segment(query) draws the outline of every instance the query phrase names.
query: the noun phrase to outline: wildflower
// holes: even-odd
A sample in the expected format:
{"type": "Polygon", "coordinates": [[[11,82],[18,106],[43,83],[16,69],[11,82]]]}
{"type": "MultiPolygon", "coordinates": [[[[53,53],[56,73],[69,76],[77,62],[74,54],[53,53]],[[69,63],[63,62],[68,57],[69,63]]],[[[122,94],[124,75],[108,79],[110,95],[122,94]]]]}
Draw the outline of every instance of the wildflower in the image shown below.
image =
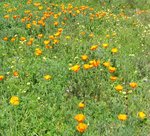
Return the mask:
{"type": "Polygon", "coordinates": [[[80,68],[80,66],[79,65],[75,65],[71,67],[71,70],[75,71],[73,72],[78,72],[80,68]]]}
{"type": "Polygon", "coordinates": [[[56,38],[52,35],[51,35],[48,37],[52,40],[54,40],[56,38]]]}
{"type": "Polygon", "coordinates": [[[4,76],[2,75],[0,75],[0,81],[4,79],[4,76]]]}
{"type": "Polygon", "coordinates": [[[43,37],[43,34],[38,34],[38,37],[39,39],[43,37]]]}
{"type": "Polygon", "coordinates": [[[88,56],[86,55],[82,55],[81,58],[84,62],[85,61],[88,59],[88,56]]]}
{"type": "Polygon", "coordinates": [[[14,37],[13,37],[11,38],[11,42],[13,42],[17,39],[14,37]]]}
{"type": "Polygon", "coordinates": [[[44,44],[47,45],[51,42],[48,40],[44,40],[44,44]]]}
{"type": "Polygon", "coordinates": [[[90,36],[88,37],[93,38],[94,36],[94,34],[92,33],[88,35],[90,36]]]}
{"type": "Polygon", "coordinates": [[[54,22],[54,26],[58,26],[58,22],[54,22]]]}
{"type": "Polygon", "coordinates": [[[59,27],[58,32],[62,33],[63,29],[64,28],[60,28],[59,27]]]}
{"type": "Polygon", "coordinates": [[[89,64],[84,64],[83,67],[86,71],[87,70],[93,67],[93,65],[89,64]]]}
{"type": "Polygon", "coordinates": [[[31,28],[31,24],[26,24],[26,28],[29,29],[31,28]]]}
{"type": "Polygon", "coordinates": [[[103,45],[102,43],[103,48],[107,48],[108,46],[107,42],[106,44],[105,42],[103,45]]]}
{"type": "Polygon", "coordinates": [[[61,34],[61,32],[58,32],[54,34],[55,37],[59,37],[61,34]]]}
{"type": "Polygon", "coordinates": [[[116,68],[114,67],[110,67],[112,66],[108,67],[110,73],[112,73],[116,71],[116,68]]]}
{"type": "Polygon", "coordinates": [[[15,105],[13,106],[19,105],[20,102],[18,97],[16,96],[12,96],[10,99],[10,104],[15,105]]]}
{"type": "Polygon", "coordinates": [[[53,44],[58,44],[59,42],[59,40],[55,39],[54,38],[53,44]]]}
{"type": "Polygon", "coordinates": [[[74,118],[75,120],[81,123],[82,122],[85,120],[85,116],[82,114],[77,114],[74,118]]]}
{"type": "Polygon", "coordinates": [[[117,53],[118,51],[118,49],[116,48],[112,48],[111,51],[113,53],[117,53]]]}
{"type": "Polygon", "coordinates": [[[110,76],[110,79],[113,81],[117,80],[117,77],[115,76],[110,76]]]}
{"type": "Polygon", "coordinates": [[[43,6],[39,6],[38,9],[41,10],[43,9],[43,6]]]}
{"type": "Polygon", "coordinates": [[[7,19],[9,18],[9,15],[5,15],[4,18],[7,19]]]}
{"type": "Polygon", "coordinates": [[[95,45],[91,46],[90,50],[96,50],[98,47],[98,45],[95,45]]]}
{"type": "Polygon", "coordinates": [[[50,80],[52,77],[49,75],[45,75],[44,78],[46,80],[50,80]]]}
{"type": "Polygon", "coordinates": [[[20,76],[18,75],[20,74],[16,71],[12,73],[14,74],[13,75],[16,77],[20,76]]]}
{"type": "Polygon", "coordinates": [[[86,106],[85,105],[83,102],[80,102],[78,105],[79,108],[82,109],[86,106]]]}
{"type": "Polygon", "coordinates": [[[20,39],[21,41],[25,41],[27,39],[25,37],[21,37],[20,39]]]}
{"type": "Polygon", "coordinates": [[[90,64],[94,66],[92,67],[98,67],[100,63],[100,60],[94,60],[90,61],[90,64]]]}
{"type": "Polygon", "coordinates": [[[86,128],[87,130],[87,125],[83,123],[79,123],[76,127],[77,131],[81,133],[85,132],[86,128]]]}
{"type": "Polygon", "coordinates": [[[143,112],[138,112],[138,117],[141,119],[145,119],[146,118],[146,114],[143,112]]]}
{"type": "Polygon", "coordinates": [[[8,37],[4,37],[3,39],[4,41],[8,41],[8,37]]]}
{"type": "Polygon", "coordinates": [[[127,119],[128,118],[126,114],[119,114],[118,117],[118,119],[122,121],[126,121],[127,119]]]}
{"type": "Polygon", "coordinates": [[[108,34],[107,33],[106,38],[110,38],[110,35],[108,34]]]}
{"type": "Polygon", "coordinates": [[[132,82],[128,84],[131,86],[129,87],[136,88],[137,87],[137,83],[133,82],[132,82]]]}
{"type": "Polygon", "coordinates": [[[103,66],[108,67],[110,66],[110,62],[105,62],[104,61],[103,66]]]}
{"type": "Polygon", "coordinates": [[[35,50],[35,54],[36,56],[40,56],[42,54],[42,50],[40,48],[36,48],[35,50]]]}
{"type": "Polygon", "coordinates": [[[116,90],[120,92],[121,91],[123,90],[123,86],[119,85],[118,84],[115,88],[116,90]]]}

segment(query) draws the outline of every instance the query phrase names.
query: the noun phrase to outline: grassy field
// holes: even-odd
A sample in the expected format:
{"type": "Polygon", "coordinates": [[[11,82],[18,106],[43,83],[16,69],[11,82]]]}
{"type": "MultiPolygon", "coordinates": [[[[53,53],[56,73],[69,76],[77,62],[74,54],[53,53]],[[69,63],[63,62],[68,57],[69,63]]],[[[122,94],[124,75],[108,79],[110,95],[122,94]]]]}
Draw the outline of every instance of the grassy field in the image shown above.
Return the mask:
{"type": "Polygon", "coordinates": [[[95,136],[150,136],[150,41],[150,0],[80,0],[76,1],[72,0],[55,1],[49,0],[38,1],[26,0],[4,0],[0,2],[0,136],[95,136]]]}

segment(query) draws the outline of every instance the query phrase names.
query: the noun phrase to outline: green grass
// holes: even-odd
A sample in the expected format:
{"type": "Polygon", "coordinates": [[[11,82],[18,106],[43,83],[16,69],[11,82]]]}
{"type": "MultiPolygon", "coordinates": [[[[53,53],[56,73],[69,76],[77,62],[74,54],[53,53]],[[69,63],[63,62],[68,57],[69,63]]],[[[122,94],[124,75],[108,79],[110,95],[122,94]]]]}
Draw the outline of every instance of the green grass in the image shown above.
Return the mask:
{"type": "Polygon", "coordinates": [[[150,38],[149,9],[150,1],[126,0],[106,0],[105,3],[101,0],[90,1],[86,0],[80,1],[69,0],[59,1],[40,1],[41,5],[44,8],[40,10],[34,4],[34,0],[30,5],[24,0],[19,2],[9,0],[0,2],[0,75],[4,76],[4,79],[0,80],[0,136],[77,136],[81,135],[86,136],[148,136],[150,132],[149,108],[150,90],[150,38]],[[85,123],[89,126],[83,134],[77,133],[76,127],[77,123],[73,116],[82,112],[86,117],[85,123]],[[45,48],[44,41],[50,40],[49,36],[56,34],[59,28],[63,29],[61,35],[54,38],[60,41],[55,45],[52,39],[49,45],[52,49],[45,48]],[[87,70],[83,70],[83,65],[94,59],[101,61],[98,67],[87,70]],[[117,68],[116,73],[111,73],[102,65],[106,61],[110,61],[112,66],[117,68]],[[51,13],[50,17],[44,19],[45,26],[39,25],[37,21],[41,20],[45,12],[51,13]],[[20,103],[16,106],[9,103],[12,96],[18,96],[20,103]],[[120,121],[117,117],[120,113],[129,115],[126,121],[120,121]],[[77,64],[80,65],[80,70],[76,73],[69,68],[77,64]],[[142,120],[137,115],[141,110],[146,114],[146,118],[142,120]],[[130,82],[136,82],[139,87],[132,89],[129,85],[130,82]],[[119,84],[123,86],[123,91],[119,92],[114,89],[119,84]],[[79,109],[78,104],[82,101],[86,105],[84,109],[79,109]],[[118,78],[114,83],[109,79],[111,75],[117,76],[118,78]],[[93,45],[98,45],[98,49],[92,52],[89,48],[93,45]],[[37,57],[35,51],[38,47],[43,53],[37,57]],[[85,54],[90,58],[84,62],[80,57],[85,54]],[[111,49],[115,47],[119,50],[116,54],[111,54],[111,49]],[[51,80],[45,80],[44,75],[52,75],[51,80]],[[101,46],[105,43],[108,43],[109,47],[105,49],[101,46]],[[30,38],[34,38],[33,43],[27,46],[30,38]],[[81,6],[88,6],[84,11],[80,9],[81,6]],[[32,24],[30,29],[26,28],[26,24],[32,24]],[[43,38],[39,39],[37,34],[43,34],[43,38]],[[18,77],[14,76],[15,70],[19,73],[18,77]],[[25,36],[26,40],[22,42],[20,38],[25,36]],[[14,15],[20,16],[17,19],[13,19],[14,15]],[[123,94],[131,90],[132,94],[123,94]],[[25,14],[25,10],[30,10],[30,13],[25,14]],[[66,11],[61,9],[63,3],[66,11]],[[58,18],[52,17],[56,14],[59,14],[58,18]],[[8,19],[3,18],[5,15],[9,15],[8,19]],[[58,26],[54,26],[54,22],[58,22],[58,26]],[[27,19],[31,19],[22,22],[22,19],[27,19]],[[12,38],[16,38],[14,42],[11,41],[12,38]],[[33,25],[34,20],[38,25],[33,25]],[[88,35],[95,34],[92,38],[88,35]],[[75,8],[80,10],[79,14],[75,8]],[[6,41],[2,38],[8,37],[6,41]],[[9,6],[4,7],[4,5],[9,4],[9,6]],[[69,9],[67,4],[71,4],[69,9]],[[80,34],[85,31],[84,35],[80,34]],[[110,36],[108,39],[106,35],[110,36]],[[50,10],[47,9],[49,6],[50,10]]]}

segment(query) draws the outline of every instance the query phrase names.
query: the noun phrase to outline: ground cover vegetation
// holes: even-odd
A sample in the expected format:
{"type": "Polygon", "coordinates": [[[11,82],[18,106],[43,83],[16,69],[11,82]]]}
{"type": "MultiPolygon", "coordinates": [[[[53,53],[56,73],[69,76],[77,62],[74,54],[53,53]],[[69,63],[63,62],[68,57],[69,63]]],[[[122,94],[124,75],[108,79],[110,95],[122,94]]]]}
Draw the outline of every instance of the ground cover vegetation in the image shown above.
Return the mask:
{"type": "Polygon", "coordinates": [[[0,96],[0,136],[100,136],[148,136],[150,133],[150,103],[150,41],[150,9],[150,0],[88,0],[64,0],[62,1],[58,0],[54,1],[50,0],[19,0],[14,1],[10,0],[5,0],[0,2],[0,96]]]}

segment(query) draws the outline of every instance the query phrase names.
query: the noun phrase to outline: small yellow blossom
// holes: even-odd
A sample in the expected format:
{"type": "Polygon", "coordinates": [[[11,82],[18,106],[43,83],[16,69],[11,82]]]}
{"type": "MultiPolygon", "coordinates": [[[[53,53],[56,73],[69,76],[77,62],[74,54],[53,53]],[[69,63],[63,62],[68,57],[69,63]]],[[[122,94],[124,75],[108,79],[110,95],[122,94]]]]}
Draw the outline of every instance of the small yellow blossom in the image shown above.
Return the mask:
{"type": "Polygon", "coordinates": [[[141,119],[145,119],[146,118],[146,114],[143,112],[138,112],[138,117],[141,119]]]}
{"type": "Polygon", "coordinates": [[[102,44],[102,46],[103,48],[107,48],[109,46],[107,45],[109,44],[106,43],[102,44]]]}
{"type": "Polygon", "coordinates": [[[35,50],[35,54],[36,56],[40,56],[42,54],[42,50],[40,48],[36,48],[35,50]]]}
{"type": "Polygon", "coordinates": [[[110,66],[110,62],[105,62],[104,61],[103,66],[108,67],[110,66]]]}
{"type": "Polygon", "coordinates": [[[136,88],[137,87],[137,83],[136,82],[132,82],[128,84],[131,86],[129,87],[136,88]]]}
{"type": "Polygon", "coordinates": [[[119,85],[118,84],[115,88],[116,90],[120,92],[121,91],[123,90],[123,86],[119,85]]]}
{"type": "Polygon", "coordinates": [[[75,72],[78,72],[80,68],[80,66],[79,65],[75,65],[71,67],[71,70],[75,72]]]}
{"type": "Polygon", "coordinates": [[[86,128],[87,130],[87,125],[83,123],[79,123],[76,127],[77,131],[81,133],[85,132],[86,128]]]}
{"type": "Polygon", "coordinates": [[[93,67],[93,65],[91,64],[84,64],[83,67],[86,71],[87,70],[93,67]]]}
{"type": "Polygon", "coordinates": [[[117,80],[117,77],[115,76],[110,76],[111,81],[113,81],[117,80]]]}
{"type": "Polygon", "coordinates": [[[116,71],[116,68],[114,67],[110,67],[112,66],[108,67],[110,73],[112,73],[116,71]]]}
{"type": "Polygon", "coordinates": [[[0,75],[0,81],[4,79],[4,76],[2,75],[0,75]]]}
{"type": "Polygon", "coordinates": [[[80,102],[78,105],[79,108],[82,109],[86,106],[85,105],[83,102],[80,102]]]}
{"type": "Polygon", "coordinates": [[[98,45],[94,45],[90,47],[90,50],[96,50],[98,47],[98,45]]]}
{"type": "Polygon", "coordinates": [[[85,120],[85,116],[82,114],[77,114],[74,118],[75,120],[79,122],[83,122],[85,120]]]}
{"type": "Polygon", "coordinates": [[[90,64],[94,66],[92,67],[98,67],[100,63],[100,60],[94,60],[90,61],[90,64]]]}
{"type": "Polygon", "coordinates": [[[44,78],[46,80],[50,80],[52,77],[49,75],[45,75],[44,78]]]}
{"type": "Polygon", "coordinates": [[[84,62],[85,61],[88,59],[88,56],[86,55],[82,55],[81,58],[84,62]]]}
{"type": "Polygon", "coordinates": [[[118,51],[118,49],[116,48],[112,48],[111,51],[113,53],[117,53],[118,51]]]}
{"type": "Polygon", "coordinates": [[[12,96],[10,99],[10,104],[15,105],[13,106],[19,105],[20,101],[18,97],[16,96],[12,96]]]}
{"type": "Polygon", "coordinates": [[[119,114],[118,117],[118,119],[122,121],[126,121],[127,119],[128,118],[126,114],[119,114]]]}
{"type": "Polygon", "coordinates": [[[47,45],[50,43],[50,40],[44,40],[44,44],[47,45]]]}

